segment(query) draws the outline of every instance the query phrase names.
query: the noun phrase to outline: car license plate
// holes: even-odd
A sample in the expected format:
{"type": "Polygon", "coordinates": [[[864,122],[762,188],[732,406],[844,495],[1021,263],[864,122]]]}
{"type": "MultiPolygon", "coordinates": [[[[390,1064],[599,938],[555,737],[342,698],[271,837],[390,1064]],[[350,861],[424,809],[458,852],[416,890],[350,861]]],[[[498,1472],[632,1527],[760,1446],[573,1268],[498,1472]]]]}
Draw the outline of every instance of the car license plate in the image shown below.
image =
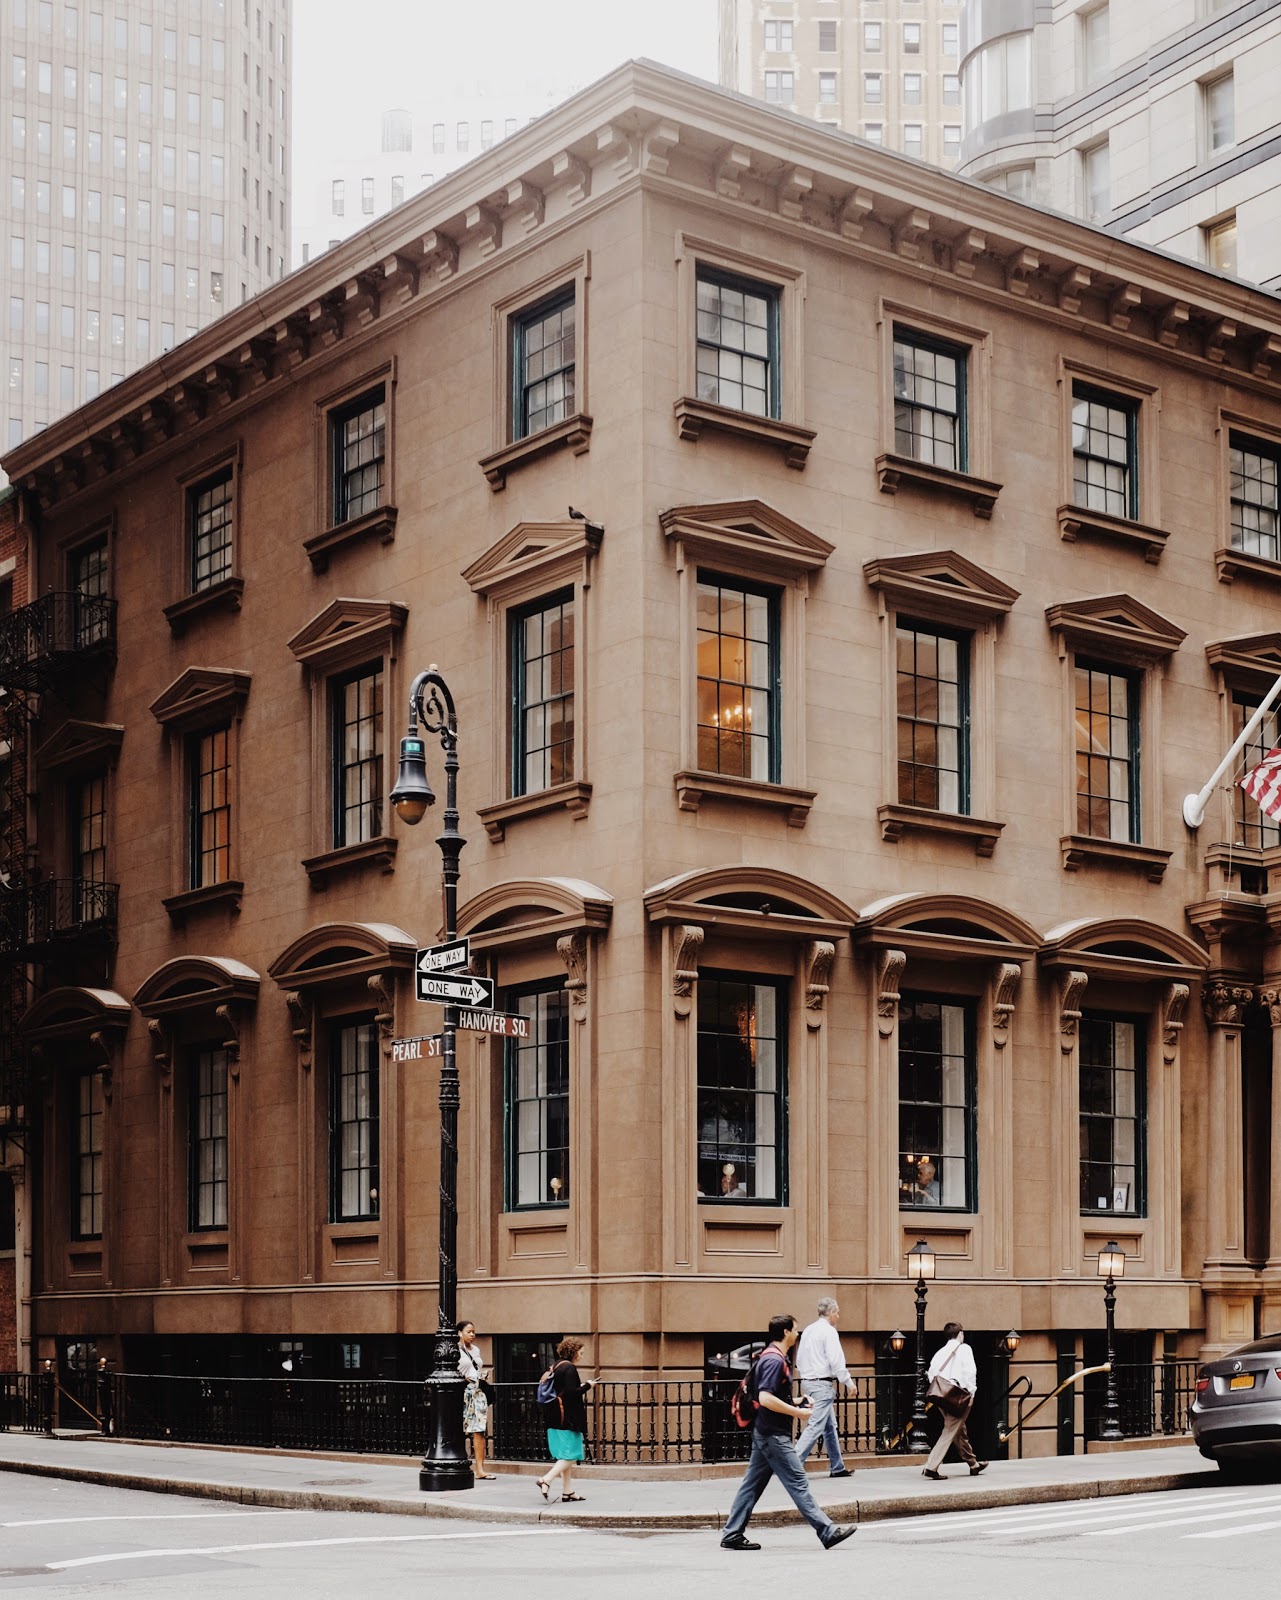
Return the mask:
{"type": "Polygon", "coordinates": [[[1255,1383],[1255,1375],[1251,1373],[1232,1376],[1229,1381],[1229,1390],[1241,1390],[1253,1388],[1255,1383]]]}

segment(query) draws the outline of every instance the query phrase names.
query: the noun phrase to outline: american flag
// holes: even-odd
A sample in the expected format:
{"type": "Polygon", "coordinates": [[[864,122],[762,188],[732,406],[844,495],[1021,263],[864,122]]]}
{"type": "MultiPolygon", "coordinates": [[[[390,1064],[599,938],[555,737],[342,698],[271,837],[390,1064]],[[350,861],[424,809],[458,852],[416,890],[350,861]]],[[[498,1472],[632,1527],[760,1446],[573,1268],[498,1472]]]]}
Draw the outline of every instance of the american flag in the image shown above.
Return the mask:
{"type": "Polygon", "coordinates": [[[1256,803],[1265,814],[1276,821],[1281,821],[1281,747],[1270,749],[1263,760],[1239,780],[1239,785],[1256,803]]]}

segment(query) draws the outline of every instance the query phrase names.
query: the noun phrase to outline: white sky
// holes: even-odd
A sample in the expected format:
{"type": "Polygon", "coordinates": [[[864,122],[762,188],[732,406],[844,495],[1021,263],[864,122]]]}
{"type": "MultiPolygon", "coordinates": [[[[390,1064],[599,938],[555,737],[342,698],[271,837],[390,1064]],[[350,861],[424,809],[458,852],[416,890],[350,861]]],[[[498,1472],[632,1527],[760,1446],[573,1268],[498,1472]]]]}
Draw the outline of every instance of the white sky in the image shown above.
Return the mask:
{"type": "Polygon", "coordinates": [[[485,84],[500,92],[505,84],[561,90],[583,87],[631,57],[646,56],[716,81],[717,0],[355,0],[295,0],[293,16],[293,189],[296,206],[323,177],[328,157],[343,155],[345,147],[375,148],[383,109],[420,107],[438,90],[451,98],[485,84]]]}

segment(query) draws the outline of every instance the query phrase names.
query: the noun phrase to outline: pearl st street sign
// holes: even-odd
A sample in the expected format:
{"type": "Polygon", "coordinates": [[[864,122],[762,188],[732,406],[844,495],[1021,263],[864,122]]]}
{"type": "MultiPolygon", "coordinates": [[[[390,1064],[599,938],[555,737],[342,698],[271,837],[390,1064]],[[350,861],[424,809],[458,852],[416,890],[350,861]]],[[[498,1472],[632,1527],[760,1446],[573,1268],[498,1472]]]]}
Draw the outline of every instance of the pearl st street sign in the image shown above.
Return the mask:
{"type": "MultiPolygon", "coordinates": [[[[481,1032],[504,1038],[526,1039],[530,1037],[530,1019],[523,1016],[490,1011],[461,1009],[458,1024],[460,1030],[481,1032]]],[[[391,1058],[394,1063],[441,1059],[443,1052],[443,1040],[441,1034],[392,1039],[391,1044],[391,1058]]]]}
{"type": "Polygon", "coordinates": [[[442,1053],[443,1043],[441,1035],[395,1038],[391,1042],[391,1058],[394,1063],[439,1058],[442,1053]]]}
{"type": "Polygon", "coordinates": [[[491,1011],[495,1004],[495,985],[494,980],[461,973],[436,974],[417,970],[415,975],[417,1000],[422,1001],[470,1007],[481,1007],[491,1011]]]}

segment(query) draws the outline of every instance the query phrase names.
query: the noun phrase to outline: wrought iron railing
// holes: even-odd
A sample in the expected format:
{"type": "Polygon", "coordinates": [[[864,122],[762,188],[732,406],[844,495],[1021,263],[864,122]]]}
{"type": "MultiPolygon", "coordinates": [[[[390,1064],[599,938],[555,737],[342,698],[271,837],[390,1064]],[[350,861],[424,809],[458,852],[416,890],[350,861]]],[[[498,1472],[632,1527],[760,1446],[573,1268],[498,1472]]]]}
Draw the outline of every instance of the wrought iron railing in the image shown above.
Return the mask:
{"type": "Polygon", "coordinates": [[[115,940],[118,927],[119,885],[83,878],[46,878],[0,896],[0,952],[15,953],[40,950],[52,945],[78,939],[115,940]]]}
{"type": "Polygon", "coordinates": [[[53,1373],[10,1373],[0,1373],[0,1426],[7,1430],[33,1433],[53,1430],[53,1373]]]}
{"type": "Polygon", "coordinates": [[[105,596],[84,595],[76,591],[51,592],[0,617],[0,688],[34,691],[46,687],[49,674],[77,664],[88,653],[113,655],[116,636],[116,601],[105,596]]]}

